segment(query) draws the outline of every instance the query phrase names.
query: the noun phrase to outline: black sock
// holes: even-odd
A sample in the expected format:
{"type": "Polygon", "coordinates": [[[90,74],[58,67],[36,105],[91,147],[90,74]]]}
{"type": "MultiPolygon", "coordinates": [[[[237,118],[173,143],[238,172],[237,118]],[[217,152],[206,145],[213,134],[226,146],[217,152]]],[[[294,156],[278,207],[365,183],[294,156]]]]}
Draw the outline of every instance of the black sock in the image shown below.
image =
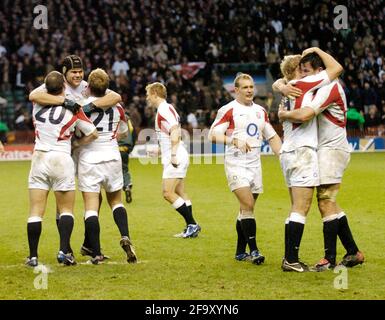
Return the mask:
{"type": "Polygon", "coordinates": [[[89,216],[85,221],[85,231],[88,235],[88,247],[86,248],[91,248],[93,253],[92,252],[92,257],[94,257],[98,255],[101,255],[100,242],[100,226],[98,216],[89,216]]]}
{"type": "MultiPolygon", "coordinates": [[[[85,227],[84,237],[83,246],[87,248],[91,248],[91,244],[90,242],[87,228],[85,227]]],[[[84,219],[84,225],[85,223],[86,219],[85,221],[84,219]]]]}
{"type": "Polygon", "coordinates": [[[337,243],[337,239],[338,229],[339,223],[337,218],[334,219],[329,221],[323,222],[323,226],[324,242],[325,257],[330,263],[335,264],[336,259],[337,243]]]}
{"type": "Polygon", "coordinates": [[[43,222],[40,221],[36,222],[28,222],[27,227],[28,242],[29,244],[30,253],[29,257],[31,258],[34,257],[38,257],[38,244],[42,229],[42,223],[43,222]]]}
{"type": "Polygon", "coordinates": [[[74,220],[72,215],[61,215],[59,221],[58,227],[60,236],[60,249],[63,253],[68,254],[66,253],[72,252],[72,250],[70,246],[70,239],[73,229],[74,224],[74,220]]]}
{"type": "Polygon", "coordinates": [[[194,218],[193,219],[192,204],[188,205],[186,203],[186,206],[189,211],[189,215],[188,217],[189,221],[190,221],[192,222],[187,224],[196,224],[196,222],[194,218]],[[190,218],[191,216],[191,220],[190,218]]]}
{"type": "Polygon", "coordinates": [[[247,252],[246,251],[247,242],[243,233],[240,220],[237,219],[236,222],[237,240],[236,256],[237,255],[247,252]]]}
{"type": "Polygon", "coordinates": [[[258,250],[256,242],[256,222],[254,218],[249,218],[251,219],[241,219],[240,222],[243,233],[249,247],[250,251],[251,252],[255,250],[258,250]]]}
{"type": "Polygon", "coordinates": [[[114,220],[119,229],[120,233],[122,237],[125,236],[129,238],[129,234],[128,223],[127,213],[125,207],[121,206],[122,207],[118,207],[113,210],[113,214],[114,220]]]}
{"type": "Polygon", "coordinates": [[[187,225],[192,224],[196,224],[196,222],[193,217],[192,214],[192,209],[190,212],[190,210],[186,205],[184,202],[180,207],[175,210],[180,213],[185,220],[186,224],[187,225]]]}
{"type": "Polygon", "coordinates": [[[288,251],[289,237],[289,233],[288,228],[289,230],[289,225],[288,221],[286,222],[285,223],[285,239],[284,237],[285,245],[285,252],[284,256],[286,259],[288,255],[288,251]]]}
{"type": "Polygon", "coordinates": [[[298,262],[299,258],[298,254],[301,241],[304,229],[304,224],[299,222],[289,221],[288,228],[288,248],[287,261],[290,263],[298,262]]]}
{"type": "Polygon", "coordinates": [[[357,253],[359,249],[358,248],[354,240],[349,226],[348,223],[346,215],[345,215],[337,220],[339,221],[338,228],[338,235],[343,245],[346,250],[348,255],[353,255],[357,253]]]}

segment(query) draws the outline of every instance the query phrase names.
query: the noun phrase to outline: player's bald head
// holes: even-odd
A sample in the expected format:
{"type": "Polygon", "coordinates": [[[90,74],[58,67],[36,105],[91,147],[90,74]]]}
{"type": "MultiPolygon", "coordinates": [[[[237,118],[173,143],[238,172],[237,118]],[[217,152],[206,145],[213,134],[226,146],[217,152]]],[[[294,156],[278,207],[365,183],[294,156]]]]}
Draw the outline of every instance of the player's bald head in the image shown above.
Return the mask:
{"type": "Polygon", "coordinates": [[[65,83],[63,74],[60,74],[62,73],[56,71],[52,71],[47,75],[45,79],[45,83],[46,89],[49,94],[56,95],[61,94],[64,88],[64,83],[65,83]]]}

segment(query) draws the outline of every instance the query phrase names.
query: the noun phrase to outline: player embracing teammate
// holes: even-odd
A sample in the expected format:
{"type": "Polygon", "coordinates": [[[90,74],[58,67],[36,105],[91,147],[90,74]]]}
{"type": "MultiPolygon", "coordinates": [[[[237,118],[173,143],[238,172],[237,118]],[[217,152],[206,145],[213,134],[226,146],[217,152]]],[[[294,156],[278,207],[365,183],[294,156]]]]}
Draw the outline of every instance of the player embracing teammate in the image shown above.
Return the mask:
{"type": "Polygon", "coordinates": [[[350,155],[350,149],[346,137],[346,114],[347,108],[344,90],[338,81],[338,77],[343,70],[341,65],[332,57],[318,48],[309,48],[303,52],[302,56],[292,56],[286,57],[281,65],[282,72],[286,79],[277,80],[273,87],[283,93],[298,96],[289,98],[287,104],[280,109],[279,116],[284,126],[284,142],[281,155],[282,166],[292,199],[292,210],[285,227],[285,256],[282,266],[283,271],[309,272],[308,266],[299,260],[298,253],[308,210],[311,204],[313,188],[317,187],[317,195],[318,205],[323,221],[324,244],[325,256],[310,270],[317,271],[322,271],[334,268],[336,264],[336,243],[338,235],[347,252],[339,264],[350,267],[363,263],[365,257],[358,249],[350,230],[345,213],[337,204],[336,199],[344,171],[349,163],[350,155]],[[296,90],[292,90],[292,85],[296,85],[296,90]]]}

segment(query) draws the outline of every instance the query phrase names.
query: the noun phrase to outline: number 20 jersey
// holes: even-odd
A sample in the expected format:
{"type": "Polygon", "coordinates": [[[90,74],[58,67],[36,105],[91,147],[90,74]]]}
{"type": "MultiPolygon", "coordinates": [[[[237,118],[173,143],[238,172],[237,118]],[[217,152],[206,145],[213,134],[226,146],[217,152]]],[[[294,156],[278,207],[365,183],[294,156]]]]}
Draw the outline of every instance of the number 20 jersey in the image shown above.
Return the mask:
{"type": "Polygon", "coordinates": [[[74,132],[75,127],[84,134],[87,135],[91,134],[95,129],[95,127],[92,123],[86,116],[82,110],[81,110],[75,115],[70,111],[61,106],[43,107],[37,104],[34,104],[33,109],[33,121],[35,128],[35,150],[46,151],[57,151],[71,154],[71,138],[74,132]]]}
{"type": "Polygon", "coordinates": [[[260,163],[260,150],[263,139],[270,140],[276,133],[275,131],[269,122],[267,113],[263,107],[254,103],[250,106],[246,106],[234,100],[219,109],[215,120],[210,129],[211,133],[209,134],[226,134],[232,138],[236,138],[247,142],[252,150],[243,155],[240,150],[233,145],[227,146],[225,154],[226,163],[230,165],[235,165],[243,167],[259,167],[260,163]]]}

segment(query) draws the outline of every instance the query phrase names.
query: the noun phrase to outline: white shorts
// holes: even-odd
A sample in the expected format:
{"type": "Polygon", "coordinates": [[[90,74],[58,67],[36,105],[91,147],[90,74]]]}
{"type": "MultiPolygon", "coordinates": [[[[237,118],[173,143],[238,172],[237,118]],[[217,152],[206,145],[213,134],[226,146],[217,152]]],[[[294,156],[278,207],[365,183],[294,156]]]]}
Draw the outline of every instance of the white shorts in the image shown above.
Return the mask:
{"type": "Polygon", "coordinates": [[[319,185],[319,173],[317,152],[313,148],[307,147],[300,147],[295,150],[290,152],[285,152],[281,153],[280,157],[280,161],[286,183],[288,187],[314,187],[319,185]]]}
{"type": "Polygon", "coordinates": [[[250,187],[252,193],[255,194],[263,193],[262,174],[261,166],[257,167],[239,167],[241,166],[226,164],[225,162],[225,171],[229,187],[231,191],[244,187],[250,187]]]}
{"type": "Polygon", "coordinates": [[[182,179],[186,177],[187,171],[189,164],[189,156],[187,150],[183,147],[184,148],[179,148],[177,154],[177,160],[179,164],[177,168],[173,167],[171,163],[171,159],[166,159],[162,161],[166,162],[163,165],[163,172],[162,179],[175,179],[180,178],[182,179]]]}
{"type": "Polygon", "coordinates": [[[100,163],[89,163],[84,161],[80,159],[78,167],[78,180],[79,190],[83,192],[94,192],[99,193],[102,186],[108,193],[117,191],[122,189],[123,185],[123,179],[121,163],[121,159],[102,162],[100,163]]]}
{"type": "Polygon", "coordinates": [[[317,153],[318,155],[319,166],[320,176],[320,185],[331,184],[337,184],[341,183],[344,172],[350,160],[350,153],[343,150],[339,150],[329,149],[323,148],[325,149],[319,149],[317,153]]]}
{"type": "Polygon", "coordinates": [[[29,189],[38,189],[58,191],[70,191],[75,190],[75,170],[73,161],[69,153],[53,151],[38,151],[38,150],[33,153],[31,165],[31,169],[29,175],[29,189]]]}
{"type": "Polygon", "coordinates": [[[72,159],[74,163],[75,167],[75,176],[79,175],[78,174],[78,170],[79,154],[80,148],[77,148],[72,151],[72,159]]]}

